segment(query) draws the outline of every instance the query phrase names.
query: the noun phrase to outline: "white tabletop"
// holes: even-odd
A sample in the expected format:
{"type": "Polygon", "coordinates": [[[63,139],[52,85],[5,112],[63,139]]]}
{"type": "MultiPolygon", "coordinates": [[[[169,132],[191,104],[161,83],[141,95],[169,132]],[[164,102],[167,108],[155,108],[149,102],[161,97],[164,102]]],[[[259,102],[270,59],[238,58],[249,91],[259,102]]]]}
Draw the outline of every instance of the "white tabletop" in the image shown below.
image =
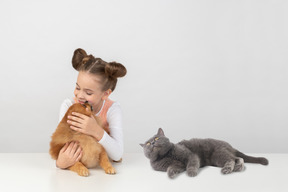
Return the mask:
{"type": "Polygon", "coordinates": [[[13,191],[29,192],[47,192],[65,192],[84,191],[82,192],[96,191],[100,192],[111,191],[123,191],[127,192],[132,191],[154,192],[161,191],[166,192],[171,191],[171,192],[190,191],[200,192],[207,191],[226,191],[233,192],[238,191],[244,192],[253,191],[270,192],[274,191],[281,192],[288,192],[288,154],[257,154],[257,156],[264,156],[269,159],[270,164],[266,166],[255,164],[246,164],[246,168],[244,172],[227,175],[221,175],[220,168],[212,167],[202,168],[198,176],[192,178],[183,173],[173,180],[168,178],[167,173],[154,171],[150,166],[149,160],[141,153],[135,153],[125,154],[122,163],[115,163],[113,164],[117,171],[117,175],[107,175],[101,168],[91,169],[89,177],[80,177],[75,173],[68,170],[62,170],[55,167],[55,161],[50,158],[49,154],[45,153],[0,153],[0,192],[7,192],[13,191]]]}

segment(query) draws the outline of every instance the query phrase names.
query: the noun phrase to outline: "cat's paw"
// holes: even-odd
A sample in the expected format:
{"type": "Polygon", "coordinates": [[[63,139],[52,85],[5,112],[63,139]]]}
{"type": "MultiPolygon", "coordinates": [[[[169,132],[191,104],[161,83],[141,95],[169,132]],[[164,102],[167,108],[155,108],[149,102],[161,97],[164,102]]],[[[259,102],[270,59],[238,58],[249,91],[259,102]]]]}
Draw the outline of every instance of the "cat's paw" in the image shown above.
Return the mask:
{"type": "Polygon", "coordinates": [[[244,164],[239,164],[235,165],[233,172],[234,171],[235,172],[239,172],[244,171],[245,167],[244,164]]]}
{"type": "Polygon", "coordinates": [[[241,158],[240,158],[236,160],[236,164],[235,164],[233,172],[234,171],[235,172],[239,172],[244,170],[245,168],[244,164],[244,160],[241,158]]]}
{"type": "Polygon", "coordinates": [[[107,167],[109,168],[105,169],[105,173],[108,174],[112,174],[110,175],[116,174],[116,170],[112,167],[107,167]]]}
{"type": "Polygon", "coordinates": [[[223,174],[229,174],[233,171],[232,167],[223,167],[221,171],[223,174]]]}
{"type": "Polygon", "coordinates": [[[179,172],[176,170],[172,168],[168,168],[167,172],[169,177],[169,178],[173,179],[174,178],[178,175],[179,172]]]}
{"type": "Polygon", "coordinates": [[[197,176],[198,172],[199,171],[195,168],[188,168],[187,171],[188,176],[193,177],[197,176]]]}
{"type": "Polygon", "coordinates": [[[85,177],[89,176],[89,170],[85,167],[84,166],[80,168],[77,170],[78,175],[80,176],[84,176],[85,177]]]}

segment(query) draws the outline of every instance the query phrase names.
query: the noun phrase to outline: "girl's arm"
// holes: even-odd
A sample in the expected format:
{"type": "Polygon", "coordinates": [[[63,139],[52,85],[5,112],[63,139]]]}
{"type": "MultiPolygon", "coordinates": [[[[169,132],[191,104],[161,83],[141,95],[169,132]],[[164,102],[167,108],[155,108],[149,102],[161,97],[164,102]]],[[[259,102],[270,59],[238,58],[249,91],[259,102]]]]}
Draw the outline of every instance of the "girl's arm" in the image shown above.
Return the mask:
{"type": "Polygon", "coordinates": [[[122,112],[120,106],[116,101],[109,109],[107,113],[107,120],[109,124],[110,134],[109,136],[107,132],[104,132],[104,134],[102,138],[99,142],[105,149],[111,159],[115,161],[119,161],[122,157],[123,153],[123,140],[122,119],[122,112]]]}

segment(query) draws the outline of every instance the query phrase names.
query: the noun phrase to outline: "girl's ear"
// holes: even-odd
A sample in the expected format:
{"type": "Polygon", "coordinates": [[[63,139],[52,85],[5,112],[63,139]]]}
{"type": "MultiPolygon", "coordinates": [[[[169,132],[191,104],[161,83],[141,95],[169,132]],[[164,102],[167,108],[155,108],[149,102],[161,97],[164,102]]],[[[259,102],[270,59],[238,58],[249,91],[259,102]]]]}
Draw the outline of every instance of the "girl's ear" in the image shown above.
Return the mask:
{"type": "Polygon", "coordinates": [[[102,100],[106,100],[110,95],[112,92],[112,91],[113,90],[109,89],[105,91],[104,90],[104,95],[102,96],[102,100]]]}

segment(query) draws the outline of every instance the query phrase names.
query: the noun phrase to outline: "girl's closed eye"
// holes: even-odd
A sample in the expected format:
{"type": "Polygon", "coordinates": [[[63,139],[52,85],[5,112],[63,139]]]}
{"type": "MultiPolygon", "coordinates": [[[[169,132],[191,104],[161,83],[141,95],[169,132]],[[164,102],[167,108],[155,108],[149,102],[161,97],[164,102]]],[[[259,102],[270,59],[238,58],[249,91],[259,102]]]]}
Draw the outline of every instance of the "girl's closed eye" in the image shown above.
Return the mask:
{"type": "Polygon", "coordinates": [[[86,92],[88,93],[85,94],[90,95],[94,94],[92,93],[86,92]]]}

